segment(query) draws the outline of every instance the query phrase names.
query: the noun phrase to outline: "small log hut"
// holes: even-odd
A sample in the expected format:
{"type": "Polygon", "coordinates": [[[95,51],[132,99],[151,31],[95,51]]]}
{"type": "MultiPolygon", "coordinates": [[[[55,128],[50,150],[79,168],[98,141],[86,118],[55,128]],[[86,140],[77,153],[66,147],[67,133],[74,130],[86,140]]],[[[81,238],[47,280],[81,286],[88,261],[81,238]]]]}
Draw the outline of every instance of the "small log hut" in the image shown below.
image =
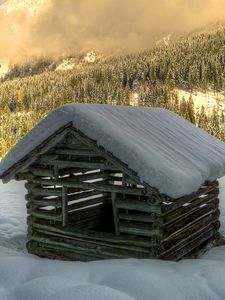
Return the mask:
{"type": "MultiPolygon", "coordinates": [[[[38,138],[32,150],[22,155],[9,166],[2,167],[1,178],[5,184],[11,179],[25,180],[27,208],[28,239],[27,246],[28,252],[43,257],[71,260],[79,260],[86,261],[99,259],[120,258],[157,258],[171,260],[179,260],[184,257],[196,257],[212,245],[220,227],[219,218],[218,180],[204,180],[198,190],[180,197],[174,198],[162,193],[155,187],[142,180],[139,175],[124,162],[76,127],[70,121],[62,126],[58,125],[57,131],[53,127],[52,134],[46,133],[47,137],[40,142],[38,138]]],[[[13,154],[3,159],[3,164],[26,144],[30,137],[35,135],[30,133],[15,147],[13,154]]],[[[39,125],[35,129],[36,138],[38,131],[43,130],[39,125]]]]}

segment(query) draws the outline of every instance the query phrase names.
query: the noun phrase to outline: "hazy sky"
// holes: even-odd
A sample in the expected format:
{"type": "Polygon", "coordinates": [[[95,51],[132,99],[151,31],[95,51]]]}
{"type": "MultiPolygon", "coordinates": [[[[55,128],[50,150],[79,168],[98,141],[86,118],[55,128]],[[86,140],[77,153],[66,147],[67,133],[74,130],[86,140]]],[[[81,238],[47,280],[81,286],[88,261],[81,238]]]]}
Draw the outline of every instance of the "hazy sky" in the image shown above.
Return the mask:
{"type": "Polygon", "coordinates": [[[150,47],[154,44],[156,39],[169,33],[175,35],[193,30],[212,22],[220,20],[225,17],[225,0],[47,0],[47,4],[40,14],[34,17],[29,16],[24,8],[6,15],[0,11],[0,57],[9,57],[13,59],[26,55],[41,54],[60,54],[72,50],[76,52],[95,50],[110,53],[123,50],[128,52],[142,50],[150,47]]]}

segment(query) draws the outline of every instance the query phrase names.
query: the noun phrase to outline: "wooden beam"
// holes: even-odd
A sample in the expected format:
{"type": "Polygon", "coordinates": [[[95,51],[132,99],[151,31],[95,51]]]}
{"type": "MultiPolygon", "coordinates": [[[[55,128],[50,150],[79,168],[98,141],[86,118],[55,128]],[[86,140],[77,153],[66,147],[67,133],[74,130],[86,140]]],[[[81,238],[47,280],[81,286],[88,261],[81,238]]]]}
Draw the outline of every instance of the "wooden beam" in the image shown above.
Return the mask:
{"type": "Polygon", "coordinates": [[[155,213],[161,215],[161,208],[158,204],[157,206],[151,205],[145,202],[140,200],[128,199],[123,199],[117,198],[115,203],[117,208],[131,210],[143,212],[150,213],[155,213]]]}
{"type": "Polygon", "coordinates": [[[79,149],[81,150],[74,149],[58,148],[54,150],[54,153],[59,154],[67,155],[78,156],[84,156],[93,157],[97,157],[100,156],[93,151],[94,150],[83,150],[79,149]]]}
{"type": "Polygon", "coordinates": [[[152,241],[148,238],[144,237],[136,237],[134,240],[132,237],[126,236],[116,236],[115,234],[109,233],[108,232],[104,233],[92,230],[88,232],[86,231],[81,231],[75,228],[61,228],[63,227],[57,225],[53,226],[45,224],[44,225],[42,221],[38,222],[38,223],[29,219],[28,222],[29,226],[31,226],[38,229],[38,228],[43,230],[46,232],[55,232],[60,234],[63,236],[72,237],[89,241],[104,242],[121,245],[135,245],[139,247],[148,247],[146,248],[156,247],[157,245],[156,241],[152,241]]]}
{"type": "Polygon", "coordinates": [[[57,166],[65,168],[71,167],[75,168],[86,169],[93,169],[110,170],[117,170],[117,168],[106,162],[84,162],[79,161],[63,160],[51,160],[53,161],[46,160],[41,159],[40,162],[42,164],[47,164],[51,166],[57,165],[57,166]]]}
{"type": "Polygon", "coordinates": [[[145,188],[145,189],[149,191],[149,194],[156,195],[160,195],[159,191],[157,189],[150,186],[146,183],[145,182],[141,183],[141,181],[139,177],[133,170],[129,169],[127,165],[117,158],[111,153],[106,151],[103,147],[99,147],[95,141],[87,137],[81,132],[77,129],[71,128],[71,134],[73,134],[76,139],[80,141],[84,144],[93,149],[97,153],[113,164],[113,165],[119,169],[128,176],[137,184],[142,184],[145,188]]]}
{"type": "Polygon", "coordinates": [[[67,226],[68,222],[68,201],[67,196],[68,190],[67,192],[67,187],[63,187],[62,190],[62,226],[65,227],[67,226]]]}
{"type": "Polygon", "coordinates": [[[70,131],[71,133],[70,126],[71,128],[71,123],[69,123],[58,130],[52,135],[45,140],[39,145],[31,151],[24,157],[15,164],[10,168],[2,175],[2,179],[3,183],[6,183],[13,179],[17,173],[21,173],[25,170],[33,163],[37,160],[40,155],[45,153],[64,138],[70,131]]]}
{"type": "Polygon", "coordinates": [[[113,192],[125,194],[142,195],[148,195],[149,192],[145,189],[139,188],[131,188],[114,185],[107,184],[100,182],[86,183],[88,182],[75,182],[69,181],[65,178],[61,178],[57,180],[35,178],[34,178],[33,177],[32,182],[37,183],[43,184],[48,186],[49,185],[54,185],[70,187],[71,187],[90,190],[88,189],[94,189],[99,191],[108,192],[113,192]]]}
{"type": "Polygon", "coordinates": [[[118,214],[119,212],[118,208],[117,208],[115,203],[116,201],[116,193],[114,192],[115,193],[111,193],[112,207],[113,211],[114,223],[115,233],[118,237],[119,233],[119,218],[118,214]]]}

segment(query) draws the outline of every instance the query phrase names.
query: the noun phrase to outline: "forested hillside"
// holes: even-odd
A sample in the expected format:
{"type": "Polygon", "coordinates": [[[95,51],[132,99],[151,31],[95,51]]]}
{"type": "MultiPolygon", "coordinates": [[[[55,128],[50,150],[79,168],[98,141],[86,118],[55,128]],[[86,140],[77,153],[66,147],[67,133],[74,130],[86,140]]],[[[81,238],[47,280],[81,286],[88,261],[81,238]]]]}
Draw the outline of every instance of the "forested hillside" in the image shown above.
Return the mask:
{"type": "Polygon", "coordinates": [[[86,103],[104,103],[124,105],[133,105],[156,106],[167,108],[173,110],[219,138],[225,140],[225,134],[223,121],[224,117],[216,106],[210,114],[206,113],[203,106],[199,112],[195,111],[192,97],[187,101],[179,98],[175,89],[179,89],[224,92],[225,82],[225,27],[221,25],[216,28],[199,33],[191,34],[180,39],[172,44],[159,47],[137,54],[105,57],[100,56],[93,62],[84,61],[84,55],[74,56],[70,55],[74,65],[73,69],[56,71],[57,66],[60,62],[60,58],[55,59],[45,58],[34,60],[30,63],[14,66],[0,83],[0,156],[4,155],[6,151],[38,121],[51,110],[65,103],[75,102],[86,103]]]}

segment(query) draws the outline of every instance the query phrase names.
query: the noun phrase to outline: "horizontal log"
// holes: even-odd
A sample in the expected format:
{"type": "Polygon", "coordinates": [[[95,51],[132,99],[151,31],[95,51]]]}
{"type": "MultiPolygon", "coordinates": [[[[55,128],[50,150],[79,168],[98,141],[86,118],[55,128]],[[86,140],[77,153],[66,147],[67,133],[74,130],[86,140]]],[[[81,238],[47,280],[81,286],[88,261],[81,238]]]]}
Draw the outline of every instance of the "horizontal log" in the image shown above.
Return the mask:
{"type": "Polygon", "coordinates": [[[43,188],[33,188],[28,190],[29,194],[41,196],[59,196],[61,197],[62,195],[62,191],[59,189],[43,188]]]}
{"type": "Polygon", "coordinates": [[[97,154],[92,150],[73,149],[63,148],[59,148],[54,150],[54,153],[59,154],[67,155],[78,156],[82,156],[95,157],[99,157],[99,154],[97,154]]]}
{"type": "Polygon", "coordinates": [[[114,185],[110,185],[110,184],[94,182],[95,183],[79,182],[71,182],[63,178],[61,178],[57,180],[35,178],[31,181],[35,183],[40,183],[44,185],[53,185],[71,187],[83,189],[94,189],[100,191],[109,192],[113,192],[125,194],[143,195],[147,195],[149,193],[146,189],[138,188],[131,188],[114,185]]]}
{"type": "Polygon", "coordinates": [[[216,222],[214,220],[214,224],[211,220],[210,223],[206,224],[203,227],[201,223],[200,225],[201,225],[198,229],[196,226],[183,232],[179,236],[177,235],[174,239],[164,243],[164,247],[165,251],[163,251],[163,254],[167,255],[167,254],[175,252],[178,250],[183,248],[189,244],[191,240],[197,237],[200,238],[204,232],[206,232],[209,230],[215,229],[216,230],[215,226],[216,222]]]}
{"type": "Polygon", "coordinates": [[[105,171],[101,171],[99,172],[91,173],[79,175],[74,176],[70,176],[68,179],[69,182],[86,181],[91,180],[101,179],[105,179],[109,178],[109,173],[105,171]]]}
{"type": "Polygon", "coordinates": [[[135,251],[132,251],[127,249],[123,249],[117,248],[116,251],[110,247],[103,246],[97,245],[85,244],[85,241],[83,244],[79,244],[74,241],[64,242],[64,238],[60,239],[59,237],[55,238],[52,237],[50,238],[43,236],[35,236],[30,236],[30,240],[35,241],[42,244],[46,244],[49,246],[55,246],[56,248],[61,247],[66,248],[70,251],[73,251],[83,253],[91,254],[96,255],[94,254],[106,256],[113,258],[121,258],[138,257],[136,258],[143,257],[147,258],[151,257],[151,250],[147,253],[143,252],[144,253],[139,253],[135,251]]]}
{"type": "Polygon", "coordinates": [[[180,219],[179,219],[173,223],[170,223],[170,225],[163,225],[165,226],[165,230],[164,232],[165,236],[167,236],[171,234],[178,229],[183,228],[187,226],[189,226],[197,221],[202,218],[210,214],[214,214],[218,219],[219,215],[219,210],[218,210],[216,205],[212,204],[211,205],[207,205],[203,207],[201,207],[197,210],[192,213],[193,214],[188,214],[188,215],[180,219]]]}
{"type": "Polygon", "coordinates": [[[72,174],[76,174],[83,173],[87,172],[87,170],[83,168],[72,168],[66,167],[68,168],[63,168],[59,169],[58,174],[59,172],[59,176],[63,176],[72,174]]]}
{"type": "Polygon", "coordinates": [[[103,196],[95,198],[82,201],[76,202],[72,204],[69,204],[68,207],[68,211],[71,212],[71,211],[87,207],[89,206],[89,207],[93,205],[104,203],[107,198],[108,200],[108,196],[103,196]]]}
{"type": "Polygon", "coordinates": [[[14,178],[15,178],[16,181],[22,181],[27,180],[32,177],[32,173],[28,172],[24,172],[24,174],[22,171],[21,173],[17,173],[14,178]]]}
{"type": "MultiPolygon", "coordinates": [[[[29,169],[32,174],[36,176],[50,177],[54,177],[54,170],[49,168],[48,168],[32,167],[32,165],[29,169]]],[[[31,178],[34,177],[33,175],[31,178]]]]}
{"type": "Polygon", "coordinates": [[[212,215],[209,215],[195,223],[190,226],[185,227],[184,229],[182,228],[181,228],[169,236],[165,237],[162,242],[165,246],[167,248],[177,244],[178,243],[184,239],[185,239],[191,235],[192,234],[203,231],[209,226],[218,226],[213,224],[218,224],[218,222],[216,218],[212,215]]]}
{"type": "MultiPolygon", "coordinates": [[[[82,132],[78,131],[77,129],[71,128],[71,134],[78,140],[82,143],[86,145],[97,153],[98,153],[102,156],[108,161],[115,166],[116,166],[118,170],[120,170],[129,177],[137,183],[135,184],[140,184],[140,179],[138,175],[132,170],[128,168],[128,166],[115,157],[110,152],[106,152],[104,148],[97,145],[96,141],[89,139],[85,136],[84,136],[82,132]]],[[[156,195],[160,195],[159,191],[157,189],[153,188],[144,182],[143,184],[144,188],[148,191],[148,194],[156,195]]]]}
{"type": "Polygon", "coordinates": [[[119,199],[117,198],[115,202],[116,207],[122,209],[132,210],[149,213],[155,213],[161,215],[161,208],[159,205],[155,206],[143,201],[131,199],[119,199]]]}
{"type": "Polygon", "coordinates": [[[163,225],[163,218],[160,216],[156,214],[152,213],[145,213],[135,212],[129,211],[129,213],[119,213],[119,219],[131,221],[137,221],[151,223],[156,222],[163,225]]]}
{"type": "Polygon", "coordinates": [[[50,199],[42,200],[38,200],[32,201],[34,200],[30,201],[29,199],[27,204],[29,205],[30,208],[32,205],[44,207],[47,206],[52,206],[60,208],[62,206],[62,202],[61,199],[57,198],[59,199],[55,198],[57,199],[50,199]]]}
{"type": "Polygon", "coordinates": [[[84,252],[83,254],[79,253],[73,253],[66,251],[67,249],[62,251],[62,250],[47,247],[46,245],[40,247],[40,246],[33,247],[32,245],[33,243],[34,242],[30,241],[27,246],[28,253],[29,253],[42,257],[50,259],[56,259],[66,261],[72,260],[89,262],[90,261],[97,260],[106,259],[101,256],[87,255],[84,252]]]}
{"type": "Polygon", "coordinates": [[[161,229],[153,229],[151,225],[152,224],[142,224],[134,222],[119,221],[119,232],[133,235],[137,235],[151,237],[157,237],[161,238],[163,237],[163,233],[161,229]]]}
{"type": "Polygon", "coordinates": [[[38,210],[40,211],[31,211],[31,213],[28,209],[27,213],[31,215],[33,217],[34,217],[47,220],[52,221],[56,221],[61,222],[62,220],[62,214],[60,213],[54,213],[42,211],[38,210]]]}
{"type": "Polygon", "coordinates": [[[71,167],[82,168],[89,169],[93,169],[110,170],[117,170],[117,168],[106,162],[107,163],[95,162],[82,162],[78,161],[62,160],[55,160],[51,161],[42,159],[40,162],[41,164],[45,164],[54,166],[55,165],[60,166],[64,168],[71,167]]]}
{"type": "Polygon", "coordinates": [[[68,196],[68,200],[69,202],[77,200],[77,201],[80,200],[85,199],[90,197],[99,195],[100,196],[110,196],[110,193],[101,192],[93,190],[88,190],[90,191],[84,191],[76,193],[70,194],[68,196]]]}
{"type": "Polygon", "coordinates": [[[185,216],[199,209],[200,206],[208,203],[213,202],[217,204],[219,203],[219,198],[218,200],[217,195],[209,195],[211,196],[207,196],[207,198],[202,198],[195,201],[186,206],[183,206],[178,209],[174,211],[169,214],[164,215],[165,222],[166,224],[173,221],[174,222],[175,220],[185,216]]]}
{"type": "Polygon", "coordinates": [[[212,229],[203,233],[202,233],[200,237],[198,236],[194,238],[192,237],[191,236],[186,247],[183,248],[178,250],[175,252],[160,256],[159,258],[169,260],[179,260],[183,257],[187,255],[194,249],[202,244],[208,240],[212,241],[211,240],[211,236],[212,237],[216,234],[216,230],[214,229],[212,229]]]}
{"type": "Polygon", "coordinates": [[[115,252],[119,249],[125,250],[129,252],[131,251],[133,252],[146,253],[148,256],[151,250],[146,248],[133,246],[131,245],[115,244],[109,243],[102,241],[93,241],[82,239],[62,236],[61,234],[51,232],[51,233],[40,230],[37,230],[36,233],[38,235],[43,236],[43,235],[51,239],[53,236],[53,239],[58,237],[60,240],[65,242],[69,244],[74,244],[82,247],[89,248],[94,248],[94,249],[99,246],[102,247],[100,246],[107,248],[114,249],[115,252]]]}
{"type": "Polygon", "coordinates": [[[121,245],[134,245],[140,247],[148,247],[146,248],[158,246],[155,240],[153,242],[151,239],[143,237],[135,237],[135,239],[128,236],[122,235],[124,236],[117,236],[114,234],[106,232],[89,231],[89,232],[85,231],[81,232],[74,228],[66,227],[68,228],[61,228],[63,227],[57,225],[53,226],[47,224],[43,224],[43,221],[38,222],[38,223],[31,219],[28,219],[28,225],[38,229],[46,230],[44,231],[49,232],[55,232],[61,234],[62,234],[62,236],[78,238],[83,239],[90,241],[104,242],[121,245]]]}
{"type": "Polygon", "coordinates": [[[60,155],[55,154],[51,154],[45,153],[40,156],[40,160],[46,161],[50,161],[48,162],[56,160],[60,158],[60,155]]]}
{"type": "Polygon", "coordinates": [[[183,205],[187,203],[190,203],[199,198],[199,196],[203,195],[208,194],[211,192],[213,192],[218,195],[219,191],[218,186],[218,182],[214,182],[210,185],[205,187],[201,187],[198,191],[191,194],[192,195],[182,197],[180,198],[174,199],[172,203],[168,205],[166,204],[162,207],[164,213],[166,214],[171,212],[175,210],[183,205]]]}

